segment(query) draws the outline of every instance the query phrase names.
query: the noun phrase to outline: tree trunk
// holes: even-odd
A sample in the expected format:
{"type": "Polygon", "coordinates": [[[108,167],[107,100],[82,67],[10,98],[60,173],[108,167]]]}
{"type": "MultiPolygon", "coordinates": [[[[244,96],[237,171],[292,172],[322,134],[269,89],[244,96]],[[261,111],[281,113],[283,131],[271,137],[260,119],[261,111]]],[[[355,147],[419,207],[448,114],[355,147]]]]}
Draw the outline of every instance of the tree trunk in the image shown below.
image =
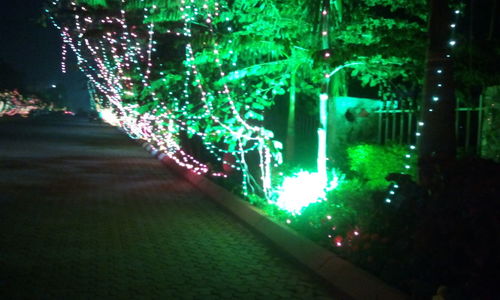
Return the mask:
{"type": "Polygon", "coordinates": [[[431,182],[433,177],[437,175],[441,167],[454,160],[456,151],[456,145],[454,125],[455,119],[455,98],[453,78],[452,62],[449,43],[450,37],[451,10],[448,5],[448,0],[430,0],[431,15],[429,21],[429,43],[427,52],[421,116],[421,121],[417,135],[419,142],[419,177],[424,186],[431,182]]]}
{"type": "Polygon", "coordinates": [[[295,121],[296,115],[295,117],[296,103],[296,69],[291,74],[290,86],[289,95],[289,105],[287,127],[286,145],[285,152],[285,157],[287,162],[293,162],[295,157],[295,121]]]}
{"type": "MultiPolygon", "coordinates": [[[[329,83],[329,76],[325,76],[322,85],[318,103],[319,109],[318,143],[317,166],[317,171],[326,186],[328,176],[327,175],[327,144],[326,140],[327,134],[328,106],[329,93],[328,89],[329,83]]],[[[328,12],[325,14],[322,13],[321,38],[322,49],[325,50],[329,49],[329,39],[328,35],[329,31],[329,24],[330,2],[329,0],[324,0],[322,12],[328,12]]]]}
{"type": "Polygon", "coordinates": [[[327,132],[327,151],[329,162],[329,166],[333,166],[338,169],[342,169],[346,167],[346,146],[345,138],[342,138],[339,133],[338,126],[339,119],[336,105],[339,100],[339,97],[347,96],[346,71],[341,69],[330,76],[330,85],[329,89],[330,93],[330,99],[328,105],[328,114],[329,116],[327,121],[328,125],[327,132]]]}
{"type": "Polygon", "coordinates": [[[326,142],[327,130],[327,112],[328,94],[323,92],[319,95],[319,116],[318,139],[318,145],[317,166],[317,170],[320,175],[322,179],[324,179],[326,184],[327,174],[327,154],[326,156],[327,148],[326,142]]]}

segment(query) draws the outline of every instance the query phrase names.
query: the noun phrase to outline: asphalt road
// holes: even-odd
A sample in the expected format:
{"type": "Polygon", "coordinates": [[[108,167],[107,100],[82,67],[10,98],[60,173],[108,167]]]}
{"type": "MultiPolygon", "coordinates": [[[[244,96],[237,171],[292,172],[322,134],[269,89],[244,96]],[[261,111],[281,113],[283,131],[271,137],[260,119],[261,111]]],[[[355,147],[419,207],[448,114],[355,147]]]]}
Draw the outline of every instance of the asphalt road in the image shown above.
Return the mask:
{"type": "Polygon", "coordinates": [[[184,180],[178,177],[134,142],[114,128],[72,117],[40,117],[36,119],[0,120],[0,299],[330,299],[328,287],[318,278],[275,249],[262,238],[213,203],[184,180]]]}

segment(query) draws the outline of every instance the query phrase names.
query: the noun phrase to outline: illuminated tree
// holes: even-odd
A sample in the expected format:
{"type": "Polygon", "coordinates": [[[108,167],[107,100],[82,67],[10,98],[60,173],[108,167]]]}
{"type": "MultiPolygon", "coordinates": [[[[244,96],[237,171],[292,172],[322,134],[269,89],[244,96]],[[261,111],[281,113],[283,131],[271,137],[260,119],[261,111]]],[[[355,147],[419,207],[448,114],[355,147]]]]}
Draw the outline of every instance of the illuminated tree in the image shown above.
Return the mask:
{"type": "MultiPolygon", "coordinates": [[[[220,43],[233,52],[240,68],[233,71],[219,81],[221,83],[229,83],[235,86],[243,85],[255,87],[253,91],[246,88],[241,92],[249,94],[258,107],[260,99],[269,99],[263,105],[267,107],[272,103],[275,96],[285,94],[285,88],[288,88],[289,106],[287,132],[285,147],[285,158],[289,161],[293,157],[295,117],[295,107],[297,91],[310,96],[316,94],[313,82],[320,77],[319,72],[313,72],[313,65],[314,61],[311,47],[313,40],[311,34],[312,28],[305,18],[296,1],[281,3],[274,1],[235,1],[231,7],[231,24],[230,45],[225,40],[220,43]]],[[[202,54],[210,56],[209,51],[202,54]]]]}
{"type": "MultiPolygon", "coordinates": [[[[293,156],[295,105],[298,94],[302,101],[314,101],[319,113],[317,176],[326,188],[328,180],[327,155],[328,103],[347,94],[348,81],[359,79],[364,85],[379,86],[381,96],[390,96],[391,84],[399,85],[418,78],[419,66],[423,59],[422,43],[414,43],[424,35],[422,0],[405,3],[398,1],[329,1],[295,0],[286,2],[270,0],[202,1],[138,1],[132,0],[82,1],[57,0],[49,9],[67,47],[77,54],[80,67],[95,88],[96,99],[105,99],[109,105],[106,115],[125,128],[132,136],[146,139],[179,163],[202,174],[218,174],[225,165],[243,171],[243,194],[250,188],[272,199],[271,165],[280,163],[280,145],[263,125],[265,111],[274,104],[276,96],[288,93],[289,101],[287,149],[289,158],[293,156]],[[186,138],[199,141],[210,158],[210,164],[198,160],[181,148],[186,138]],[[246,161],[247,153],[252,151],[259,155],[258,174],[249,172],[246,161]],[[236,157],[236,163],[225,161],[227,152],[236,157]],[[408,50],[402,53],[401,46],[408,50]],[[261,180],[252,180],[253,175],[261,180]]],[[[333,154],[340,145],[329,145],[333,154]]]]}
{"type": "Polygon", "coordinates": [[[218,26],[227,20],[222,15],[223,6],[215,1],[172,2],[154,1],[84,1],[54,1],[49,12],[54,12],[50,18],[60,30],[64,43],[76,53],[79,64],[95,88],[95,92],[108,101],[111,110],[105,113],[114,123],[123,126],[132,136],[146,139],[181,165],[201,174],[207,173],[214,176],[226,176],[219,171],[225,164],[243,173],[243,193],[246,194],[249,183],[256,183],[250,179],[245,158],[247,152],[256,151],[260,157],[261,189],[266,196],[270,190],[270,168],[273,152],[272,133],[261,126],[264,97],[260,101],[261,107],[256,107],[250,98],[242,96],[228,85],[216,83],[218,78],[222,78],[231,58],[216,44],[222,32],[218,26]],[[185,136],[196,138],[219,165],[203,163],[181,148],[185,136]],[[207,48],[214,53],[210,61],[200,62],[196,54],[207,48]],[[157,54],[159,47],[181,52],[170,57],[157,54]],[[234,162],[225,161],[224,157],[228,151],[239,158],[234,162]],[[158,38],[159,33],[171,36],[168,40],[158,38]],[[59,11],[63,13],[58,18],[60,26],[54,17],[59,11]]]}
{"type": "MultiPolygon", "coordinates": [[[[313,97],[320,100],[321,85],[326,92],[323,97],[334,101],[337,96],[347,95],[348,74],[343,70],[347,67],[351,69],[353,77],[361,80],[363,84],[380,87],[381,96],[388,97],[394,85],[398,85],[402,82],[419,81],[422,73],[422,64],[424,55],[425,5],[424,1],[415,1],[411,4],[399,2],[385,2],[381,4],[373,1],[343,4],[339,1],[289,1],[285,3],[277,3],[273,1],[246,1],[242,3],[235,1],[232,7],[232,16],[238,20],[240,26],[233,26],[231,38],[234,42],[230,47],[239,56],[241,68],[228,74],[224,81],[241,83],[248,79],[275,92],[283,92],[283,84],[288,87],[290,101],[288,118],[286,152],[291,148],[293,135],[294,106],[297,88],[306,98],[313,97]],[[403,52],[397,47],[403,47],[408,51],[403,52]],[[423,42],[415,44],[415,39],[423,42]]],[[[321,165],[325,165],[325,149],[317,153],[323,157],[321,165]]],[[[322,120],[329,119],[326,115],[328,109],[324,107],[322,120]]],[[[321,145],[328,144],[322,140],[321,145]]]]}
{"type": "Polygon", "coordinates": [[[37,110],[42,110],[49,111],[54,110],[53,104],[51,104],[44,102],[38,98],[33,96],[25,97],[16,90],[11,91],[0,91],[0,117],[9,116],[18,116],[27,117],[33,112],[37,110]]]}

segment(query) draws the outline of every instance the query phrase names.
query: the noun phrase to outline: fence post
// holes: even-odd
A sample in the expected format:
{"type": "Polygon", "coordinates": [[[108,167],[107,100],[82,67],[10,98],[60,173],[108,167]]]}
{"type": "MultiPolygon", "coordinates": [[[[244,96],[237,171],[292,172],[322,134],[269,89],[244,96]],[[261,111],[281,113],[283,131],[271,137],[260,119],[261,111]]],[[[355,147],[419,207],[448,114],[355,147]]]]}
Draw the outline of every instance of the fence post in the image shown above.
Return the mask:
{"type": "Polygon", "coordinates": [[[471,125],[470,127],[471,119],[471,111],[469,108],[466,112],[466,131],[465,148],[465,152],[468,152],[469,149],[470,139],[471,125]]]}
{"type": "Polygon", "coordinates": [[[385,101],[385,113],[386,111],[385,118],[385,125],[384,144],[386,144],[389,137],[389,109],[387,107],[387,101],[385,101]]]}
{"type": "MultiPolygon", "coordinates": [[[[397,110],[398,109],[395,109],[391,108],[395,111],[394,112],[392,115],[392,136],[391,140],[394,141],[396,140],[396,122],[397,114],[396,116],[397,110]]],[[[391,101],[391,106],[394,106],[393,103],[395,101],[391,101]]]]}
{"type": "Polygon", "coordinates": [[[483,108],[483,95],[481,94],[479,98],[478,117],[478,122],[477,131],[478,129],[477,136],[477,155],[480,155],[481,153],[481,146],[482,128],[483,108]]]}
{"type": "Polygon", "coordinates": [[[412,142],[412,137],[413,113],[415,112],[410,109],[408,112],[408,129],[407,140],[407,144],[411,144],[412,142]]]}
{"type": "Polygon", "coordinates": [[[382,123],[383,117],[382,119],[383,110],[384,108],[382,107],[378,114],[378,132],[377,141],[380,146],[382,143],[382,123]]]}
{"type": "Polygon", "coordinates": [[[403,107],[403,102],[401,102],[401,110],[400,119],[399,138],[399,143],[402,144],[403,144],[403,140],[404,124],[404,119],[405,111],[403,107]]]}

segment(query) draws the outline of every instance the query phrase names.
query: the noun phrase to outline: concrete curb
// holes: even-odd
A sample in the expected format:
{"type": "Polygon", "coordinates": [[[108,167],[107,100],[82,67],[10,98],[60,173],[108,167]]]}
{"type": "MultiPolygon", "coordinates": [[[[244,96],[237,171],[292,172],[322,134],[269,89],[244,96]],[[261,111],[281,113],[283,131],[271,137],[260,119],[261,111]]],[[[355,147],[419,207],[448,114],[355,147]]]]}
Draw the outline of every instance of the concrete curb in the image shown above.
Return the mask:
{"type": "Polygon", "coordinates": [[[300,235],[291,229],[272,221],[247,202],[202,176],[189,171],[179,166],[171,159],[164,155],[157,153],[150,144],[142,142],[142,146],[163,163],[185,178],[201,191],[209,196],[212,200],[232,213],[247,224],[270,240],[273,244],[293,257],[299,262],[330,283],[334,290],[335,296],[339,299],[347,299],[366,300],[371,299],[398,300],[409,299],[409,296],[389,286],[374,276],[348,262],[300,235]]]}

